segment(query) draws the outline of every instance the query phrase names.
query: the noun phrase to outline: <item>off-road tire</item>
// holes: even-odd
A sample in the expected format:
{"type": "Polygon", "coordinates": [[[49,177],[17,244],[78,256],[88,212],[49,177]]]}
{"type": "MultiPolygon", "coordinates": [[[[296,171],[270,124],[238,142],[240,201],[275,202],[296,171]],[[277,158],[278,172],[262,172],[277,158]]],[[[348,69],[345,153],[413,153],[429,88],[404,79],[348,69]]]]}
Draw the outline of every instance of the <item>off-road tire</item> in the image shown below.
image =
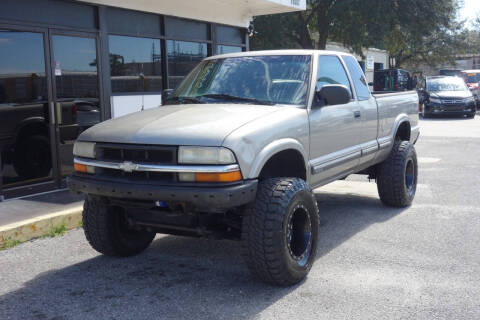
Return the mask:
{"type": "Polygon", "coordinates": [[[52,168],[51,153],[49,140],[46,136],[39,134],[29,136],[22,138],[15,144],[13,159],[13,166],[18,176],[29,179],[32,178],[39,178],[48,176],[52,168]]]}
{"type": "Polygon", "coordinates": [[[377,187],[380,198],[383,204],[394,207],[405,207],[410,206],[415,196],[418,173],[417,155],[413,144],[408,141],[400,141],[396,140],[388,158],[379,165],[377,173],[377,187]],[[414,178],[411,181],[409,177],[414,178]],[[413,175],[411,171],[413,168],[413,175]]]}
{"type": "MultiPolygon", "coordinates": [[[[318,206],[313,193],[304,180],[297,178],[272,178],[259,182],[256,198],[253,204],[248,207],[242,220],[242,249],[244,258],[251,273],[261,280],[268,283],[281,286],[287,286],[295,284],[304,279],[310,270],[314,261],[318,242],[319,220],[318,206]],[[298,217],[308,220],[310,228],[310,238],[304,236],[301,241],[304,245],[295,258],[292,254],[293,247],[292,242],[293,236],[288,243],[287,236],[295,233],[291,230],[298,227],[292,227],[294,218],[299,222],[298,217]]],[[[296,232],[295,234],[307,235],[308,232],[296,232]]]]}
{"type": "Polygon", "coordinates": [[[87,196],[84,203],[83,218],[83,227],[86,238],[92,247],[97,251],[105,255],[112,256],[130,256],[138,254],[147,248],[155,237],[155,232],[139,231],[133,230],[126,225],[121,208],[109,206],[105,199],[99,197],[87,196]]]}

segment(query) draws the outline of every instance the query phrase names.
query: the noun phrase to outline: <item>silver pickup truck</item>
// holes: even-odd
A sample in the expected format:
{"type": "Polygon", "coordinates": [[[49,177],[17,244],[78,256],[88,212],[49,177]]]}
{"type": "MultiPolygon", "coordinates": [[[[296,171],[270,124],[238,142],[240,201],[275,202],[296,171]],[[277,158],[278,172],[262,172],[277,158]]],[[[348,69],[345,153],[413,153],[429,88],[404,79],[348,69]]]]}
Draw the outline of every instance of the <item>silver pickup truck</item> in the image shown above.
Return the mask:
{"type": "Polygon", "coordinates": [[[371,94],[360,66],[354,57],[346,53],[306,50],[247,52],[210,57],[201,62],[164,101],[164,106],[100,123],[82,133],[74,146],[75,172],[68,180],[69,189],[86,194],[83,216],[85,234],[92,247],[104,254],[114,256],[128,256],[137,254],[147,248],[157,233],[239,240],[248,266],[252,273],[264,281],[279,285],[292,285],[302,280],[308,273],[315,259],[318,241],[320,215],[313,189],[355,173],[364,174],[376,180],[380,199],[386,206],[403,207],[410,205],[416,192],[417,174],[417,160],[414,144],[419,136],[418,115],[418,97],[416,92],[404,92],[376,96],[371,94]]]}

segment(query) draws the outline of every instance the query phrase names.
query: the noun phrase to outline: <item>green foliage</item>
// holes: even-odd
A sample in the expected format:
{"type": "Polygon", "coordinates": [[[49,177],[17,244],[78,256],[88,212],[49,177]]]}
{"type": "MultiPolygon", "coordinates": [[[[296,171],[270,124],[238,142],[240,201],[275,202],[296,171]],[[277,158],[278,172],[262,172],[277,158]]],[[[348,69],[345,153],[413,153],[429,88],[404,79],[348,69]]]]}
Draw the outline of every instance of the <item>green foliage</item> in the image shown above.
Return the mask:
{"type": "Polygon", "coordinates": [[[19,244],[21,244],[21,241],[19,240],[12,240],[10,236],[9,238],[7,238],[3,246],[1,248],[0,246],[0,250],[12,248],[18,245],[19,244]]]}
{"type": "Polygon", "coordinates": [[[397,66],[414,63],[423,63],[434,64],[453,61],[455,54],[465,49],[465,32],[460,24],[456,23],[456,15],[459,5],[459,0],[342,0],[307,0],[307,11],[279,15],[261,16],[254,19],[251,43],[252,49],[307,48],[313,48],[324,49],[328,40],[337,41],[362,56],[362,48],[373,47],[386,49],[395,59],[397,66]]]}
{"type": "Polygon", "coordinates": [[[63,224],[56,226],[52,227],[49,231],[44,237],[54,237],[61,236],[65,234],[67,230],[65,224],[63,224]]]}

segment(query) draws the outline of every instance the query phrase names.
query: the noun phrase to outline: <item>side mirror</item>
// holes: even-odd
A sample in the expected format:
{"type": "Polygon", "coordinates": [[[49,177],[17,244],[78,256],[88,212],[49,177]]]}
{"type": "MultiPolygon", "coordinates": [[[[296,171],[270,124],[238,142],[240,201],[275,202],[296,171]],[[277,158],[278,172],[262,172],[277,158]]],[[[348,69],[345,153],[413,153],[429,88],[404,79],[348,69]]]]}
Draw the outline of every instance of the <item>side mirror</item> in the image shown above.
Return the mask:
{"type": "Polygon", "coordinates": [[[162,92],[161,98],[162,100],[162,106],[165,103],[168,98],[174,91],[174,89],[164,89],[162,92]]]}
{"type": "Polygon", "coordinates": [[[318,103],[318,105],[335,105],[346,104],[350,102],[351,96],[350,92],[345,85],[340,85],[334,84],[336,85],[324,85],[320,90],[315,92],[315,96],[318,103]]]}
{"type": "Polygon", "coordinates": [[[374,86],[374,82],[370,82],[369,81],[368,86],[374,86]]]}

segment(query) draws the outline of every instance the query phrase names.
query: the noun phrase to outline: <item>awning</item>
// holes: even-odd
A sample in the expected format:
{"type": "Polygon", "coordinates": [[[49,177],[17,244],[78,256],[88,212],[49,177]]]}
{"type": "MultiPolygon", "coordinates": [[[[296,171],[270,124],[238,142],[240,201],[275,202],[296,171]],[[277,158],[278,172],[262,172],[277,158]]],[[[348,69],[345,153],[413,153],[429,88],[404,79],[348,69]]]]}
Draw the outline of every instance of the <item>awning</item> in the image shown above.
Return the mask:
{"type": "Polygon", "coordinates": [[[254,16],[289,12],[302,10],[306,10],[306,0],[89,0],[84,2],[86,2],[142,11],[198,20],[218,23],[242,27],[247,27],[254,16]]]}

